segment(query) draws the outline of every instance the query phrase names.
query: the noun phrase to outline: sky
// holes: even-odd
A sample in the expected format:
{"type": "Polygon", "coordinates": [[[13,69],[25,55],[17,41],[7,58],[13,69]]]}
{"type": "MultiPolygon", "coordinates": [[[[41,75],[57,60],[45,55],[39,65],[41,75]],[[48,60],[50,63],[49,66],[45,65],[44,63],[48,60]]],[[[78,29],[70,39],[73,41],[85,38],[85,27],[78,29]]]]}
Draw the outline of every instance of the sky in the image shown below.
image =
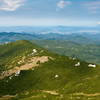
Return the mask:
{"type": "Polygon", "coordinates": [[[67,26],[95,26],[100,25],[100,0],[0,0],[0,26],[56,26],[60,25],[67,26]]]}

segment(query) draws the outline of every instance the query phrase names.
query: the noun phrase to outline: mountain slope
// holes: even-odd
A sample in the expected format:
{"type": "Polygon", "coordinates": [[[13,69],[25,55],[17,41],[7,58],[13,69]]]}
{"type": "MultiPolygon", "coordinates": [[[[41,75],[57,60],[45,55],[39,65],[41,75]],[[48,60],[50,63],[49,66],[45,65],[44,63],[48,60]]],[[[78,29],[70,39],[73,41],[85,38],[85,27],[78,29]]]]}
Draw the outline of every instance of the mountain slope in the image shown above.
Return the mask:
{"type": "MultiPolygon", "coordinates": [[[[1,52],[0,55],[6,55],[4,56],[0,56],[1,60],[6,58],[8,57],[17,63],[20,62],[13,58],[16,58],[14,57],[18,56],[18,60],[20,55],[25,58],[22,64],[19,64],[18,67],[17,74],[16,72],[12,73],[11,74],[0,79],[0,99],[3,100],[78,100],[76,99],[85,100],[91,99],[95,100],[99,100],[100,96],[100,71],[99,73],[100,67],[96,64],[95,67],[91,66],[89,67],[90,64],[79,60],[74,58],[69,58],[65,56],[60,56],[56,54],[50,52],[42,48],[38,47],[38,46],[27,41],[16,41],[18,42],[11,43],[4,45],[0,46],[0,50],[6,52],[1,52]],[[21,69],[23,65],[25,69],[21,69]],[[33,65],[30,68],[29,65],[33,65]],[[38,51],[36,52],[32,53],[34,52],[32,51],[38,51]],[[29,55],[32,54],[34,55],[29,55]]],[[[6,61],[2,63],[7,66],[8,69],[4,69],[4,70],[0,72],[3,73],[10,70],[13,70],[18,65],[9,68],[9,66],[6,61]]],[[[12,66],[12,61],[10,63],[12,66]]],[[[22,59],[19,60],[22,61],[22,59]]]]}
{"type": "Polygon", "coordinates": [[[47,49],[51,51],[59,54],[64,55],[71,57],[75,57],[80,59],[84,61],[91,62],[98,64],[100,64],[100,54],[99,56],[100,47],[99,45],[89,44],[84,44],[76,43],[71,41],[57,40],[33,40],[33,42],[41,46],[42,47],[47,49]]]}
{"type": "MultiPolygon", "coordinates": [[[[28,41],[24,40],[20,41],[22,40],[19,41],[6,44],[0,45],[0,66],[2,69],[2,65],[4,68],[10,69],[8,68],[12,68],[16,66],[17,66],[21,65],[17,63],[21,60],[25,60],[24,61],[31,57],[33,54],[34,56],[39,55],[39,56],[49,54],[46,49],[44,52],[43,49],[32,43],[28,41]],[[38,52],[38,54],[36,53],[36,55],[35,55],[34,51],[35,52],[38,52]],[[41,52],[42,49],[43,52],[41,52]]],[[[3,70],[0,70],[0,72],[1,71],[3,70]]]]}
{"type": "Polygon", "coordinates": [[[95,63],[98,64],[100,64],[100,57],[99,53],[100,49],[100,42],[98,41],[100,41],[99,37],[100,39],[100,34],[87,33],[81,34],[83,33],[63,34],[54,33],[42,34],[37,34],[35,33],[31,34],[25,33],[21,32],[23,33],[9,32],[10,33],[5,32],[1,32],[0,35],[0,43],[6,43],[18,40],[30,40],[44,48],[48,49],[56,53],[65,55],[70,57],[74,56],[82,60],[95,63]]]}

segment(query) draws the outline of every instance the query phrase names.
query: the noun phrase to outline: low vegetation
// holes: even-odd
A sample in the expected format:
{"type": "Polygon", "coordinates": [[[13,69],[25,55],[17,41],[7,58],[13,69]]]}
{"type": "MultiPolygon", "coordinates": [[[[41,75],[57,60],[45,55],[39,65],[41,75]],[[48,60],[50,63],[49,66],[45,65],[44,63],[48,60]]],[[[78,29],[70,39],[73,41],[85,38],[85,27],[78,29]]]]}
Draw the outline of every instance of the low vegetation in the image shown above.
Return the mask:
{"type": "Polygon", "coordinates": [[[12,43],[6,44],[0,46],[0,66],[1,70],[0,74],[7,70],[15,68],[17,65],[20,69],[20,67],[30,63],[29,61],[33,62],[34,64],[35,60],[30,60],[31,58],[36,57],[36,58],[40,57],[49,57],[47,58],[49,59],[44,62],[42,64],[40,59],[37,63],[39,67],[33,67],[29,69],[25,70],[21,70],[19,71],[21,72],[16,75],[14,73],[9,76],[5,77],[4,78],[0,80],[0,100],[87,100],[91,99],[95,100],[99,100],[100,96],[100,73],[100,69],[99,65],[95,65],[95,67],[89,67],[89,64],[93,65],[91,64],[93,63],[89,63],[82,61],[81,61],[75,58],[70,58],[66,56],[62,56],[57,54],[55,54],[32,43],[28,41],[17,41],[12,43]],[[33,53],[34,49],[38,52],[33,53]],[[24,63],[18,64],[18,63],[20,61],[24,63]],[[74,65],[78,64],[77,65],[77,66],[74,65]],[[23,59],[24,56],[24,61],[23,59]],[[14,62],[16,63],[11,63],[14,62]]]}
{"type": "Polygon", "coordinates": [[[90,43],[89,45],[88,43],[82,44],[80,42],[78,43],[70,41],[62,40],[33,40],[33,42],[41,46],[42,47],[47,49],[55,53],[57,53],[61,55],[65,55],[71,57],[75,57],[84,61],[96,63],[94,64],[100,64],[100,54],[99,56],[100,49],[100,45],[92,44],[90,43]]]}

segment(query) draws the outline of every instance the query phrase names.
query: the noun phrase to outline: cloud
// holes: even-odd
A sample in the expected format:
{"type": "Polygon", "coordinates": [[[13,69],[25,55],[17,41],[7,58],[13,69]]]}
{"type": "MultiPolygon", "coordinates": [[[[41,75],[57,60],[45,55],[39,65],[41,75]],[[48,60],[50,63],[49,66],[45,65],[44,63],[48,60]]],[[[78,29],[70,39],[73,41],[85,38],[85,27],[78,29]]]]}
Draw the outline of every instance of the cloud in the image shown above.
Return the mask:
{"type": "Polygon", "coordinates": [[[23,5],[24,0],[0,0],[0,10],[5,11],[14,11],[23,5]]]}
{"type": "Polygon", "coordinates": [[[90,12],[95,13],[99,12],[100,8],[100,1],[93,1],[89,2],[85,2],[84,5],[90,12]]]}
{"type": "Polygon", "coordinates": [[[68,5],[71,5],[72,3],[73,2],[69,1],[60,0],[57,4],[57,5],[59,8],[63,8],[68,5]]]}
{"type": "Polygon", "coordinates": [[[99,25],[100,25],[100,21],[96,23],[98,24],[99,25]]]}

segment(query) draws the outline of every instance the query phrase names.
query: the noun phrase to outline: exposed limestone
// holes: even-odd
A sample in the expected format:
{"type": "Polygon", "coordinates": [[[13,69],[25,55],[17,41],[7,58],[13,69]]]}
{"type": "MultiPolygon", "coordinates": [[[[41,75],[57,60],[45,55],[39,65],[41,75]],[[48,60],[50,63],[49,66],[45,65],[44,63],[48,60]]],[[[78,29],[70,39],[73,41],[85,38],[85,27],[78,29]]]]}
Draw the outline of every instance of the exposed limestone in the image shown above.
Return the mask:
{"type": "Polygon", "coordinates": [[[38,57],[32,57],[30,60],[30,62],[27,62],[23,65],[19,67],[15,67],[12,69],[5,71],[2,73],[1,72],[0,79],[6,78],[4,77],[12,76],[10,75],[15,74],[15,76],[17,76],[21,73],[19,72],[23,70],[28,70],[34,68],[34,67],[38,67],[39,66],[38,62],[43,63],[47,62],[48,61],[50,60],[48,59],[54,59],[52,57],[44,56],[40,56],[42,57],[36,56],[38,57]]]}

